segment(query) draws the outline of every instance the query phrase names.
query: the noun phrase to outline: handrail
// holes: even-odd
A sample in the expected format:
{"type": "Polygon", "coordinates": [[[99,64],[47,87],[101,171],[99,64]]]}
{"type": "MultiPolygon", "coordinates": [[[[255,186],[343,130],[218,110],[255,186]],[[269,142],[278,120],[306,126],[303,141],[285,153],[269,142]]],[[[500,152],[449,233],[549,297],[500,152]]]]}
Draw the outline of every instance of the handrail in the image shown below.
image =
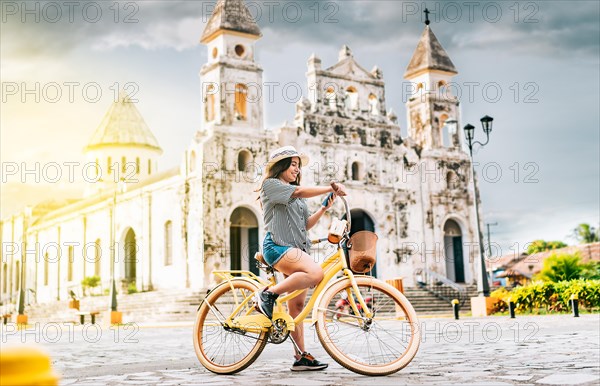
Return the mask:
{"type": "Polygon", "coordinates": [[[422,287],[431,293],[445,300],[450,301],[457,298],[462,306],[468,297],[466,289],[444,276],[438,273],[425,268],[419,268],[414,271],[415,282],[422,287]]]}

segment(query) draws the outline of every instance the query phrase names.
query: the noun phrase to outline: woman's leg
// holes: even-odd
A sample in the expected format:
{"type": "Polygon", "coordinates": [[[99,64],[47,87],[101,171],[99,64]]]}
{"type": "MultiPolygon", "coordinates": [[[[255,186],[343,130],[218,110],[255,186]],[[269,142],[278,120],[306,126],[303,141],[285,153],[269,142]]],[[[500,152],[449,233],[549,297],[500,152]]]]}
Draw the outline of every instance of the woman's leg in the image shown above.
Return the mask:
{"type": "Polygon", "coordinates": [[[323,272],[321,266],[315,262],[311,256],[297,248],[290,248],[278,262],[274,266],[274,268],[288,277],[276,285],[269,288],[269,291],[277,294],[281,294],[287,292],[291,292],[300,289],[305,289],[318,284],[323,278],[323,272]]]}
{"type": "MultiPolygon", "coordinates": [[[[304,292],[292,299],[287,302],[289,314],[295,319],[301,312],[303,310],[308,291],[306,289],[304,292]]],[[[296,325],[295,330],[291,334],[292,339],[295,341],[301,351],[300,353],[296,353],[294,346],[294,350],[295,358],[300,360],[300,354],[306,351],[304,343],[304,323],[300,323],[296,325]]]]}

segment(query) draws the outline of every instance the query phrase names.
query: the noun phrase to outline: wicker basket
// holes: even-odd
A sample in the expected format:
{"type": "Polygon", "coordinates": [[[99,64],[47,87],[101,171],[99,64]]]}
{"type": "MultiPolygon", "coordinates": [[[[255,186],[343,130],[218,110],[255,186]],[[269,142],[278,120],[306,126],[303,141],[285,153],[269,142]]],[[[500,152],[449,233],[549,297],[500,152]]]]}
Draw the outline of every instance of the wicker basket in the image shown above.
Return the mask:
{"type": "Polygon", "coordinates": [[[378,237],[375,233],[368,231],[360,231],[353,234],[348,241],[349,255],[349,266],[352,271],[358,273],[365,273],[371,271],[376,262],[376,245],[378,237]]]}

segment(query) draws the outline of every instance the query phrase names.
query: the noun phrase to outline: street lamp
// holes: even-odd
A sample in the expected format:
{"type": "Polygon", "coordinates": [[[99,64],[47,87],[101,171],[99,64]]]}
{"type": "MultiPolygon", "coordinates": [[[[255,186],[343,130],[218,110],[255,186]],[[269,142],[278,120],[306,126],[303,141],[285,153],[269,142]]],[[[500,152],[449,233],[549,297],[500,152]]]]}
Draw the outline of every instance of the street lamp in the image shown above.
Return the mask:
{"type": "MultiPolygon", "coordinates": [[[[115,236],[116,228],[116,214],[117,198],[118,194],[124,191],[124,180],[122,177],[116,185],[113,193],[112,204],[112,212],[110,226],[110,275],[111,279],[110,290],[110,309],[113,313],[117,311],[117,296],[115,276],[115,255],[117,246],[115,244],[116,234],[115,236]]],[[[99,181],[103,182],[102,180],[99,181]]]]}
{"type": "Polygon", "coordinates": [[[473,141],[475,132],[475,128],[473,125],[467,124],[464,128],[465,135],[469,149],[472,169],[475,198],[476,219],[479,243],[480,259],[479,279],[477,285],[477,289],[480,296],[488,297],[490,292],[485,263],[483,239],[480,225],[479,212],[479,191],[476,183],[475,182],[475,174],[472,149],[475,144],[478,144],[482,147],[486,145],[489,141],[489,135],[492,129],[493,118],[487,115],[480,119],[483,130],[486,135],[486,140],[484,144],[478,141],[473,141]]]}

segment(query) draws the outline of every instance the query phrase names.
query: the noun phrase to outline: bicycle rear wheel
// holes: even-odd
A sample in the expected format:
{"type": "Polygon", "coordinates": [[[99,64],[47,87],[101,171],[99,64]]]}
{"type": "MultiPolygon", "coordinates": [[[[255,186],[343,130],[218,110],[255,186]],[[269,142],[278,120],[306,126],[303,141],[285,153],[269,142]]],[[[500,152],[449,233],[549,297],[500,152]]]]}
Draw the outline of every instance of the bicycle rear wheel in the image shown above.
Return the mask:
{"type": "Polygon", "coordinates": [[[373,319],[366,318],[364,310],[358,310],[358,316],[353,311],[341,312],[336,303],[343,298],[349,299],[354,293],[349,279],[336,282],[324,292],[318,306],[316,329],[320,342],[332,358],[347,369],[360,374],[373,376],[390,374],[398,371],[408,365],[416,354],[420,343],[420,333],[417,316],[412,306],[400,291],[381,281],[367,276],[355,276],[360,293],[373,313],[373,319]]]}
{"type": "Polygon", "coordinates": [[[198,311],[194,328],[194,346],[197,357],[204,367],[217,374],[232,374],[243,370],[252,364],[263,350],[267,342],[267,331],[255,332],[237,330],[226,327],[221,323],[230,316],[235,317],[255,313],[252,301],[248,302],[237,315],[232,315],[238,306],[248,297],[259,289],[258,285],[248,280],[232,279],[231,285],[227,282],[221,284],[209,293],[198,311]]]}

